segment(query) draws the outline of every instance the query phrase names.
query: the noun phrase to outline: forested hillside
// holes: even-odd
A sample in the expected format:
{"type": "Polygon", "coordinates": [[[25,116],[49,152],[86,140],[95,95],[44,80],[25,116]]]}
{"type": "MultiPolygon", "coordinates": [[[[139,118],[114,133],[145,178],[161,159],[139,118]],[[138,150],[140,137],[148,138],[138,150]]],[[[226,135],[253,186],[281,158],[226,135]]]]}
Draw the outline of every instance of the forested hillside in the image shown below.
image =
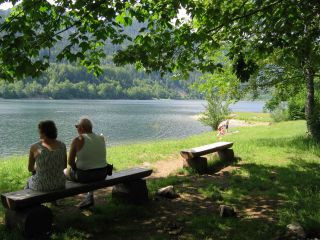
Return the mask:
{"type": "MultiPolygon", "coordinates": [[[[98,76],[88,72],[85,68],[65,62],[57,63],[56,58],[57,53],[64,45],[63,39],[68,37],[68,34],[72,34],[72,29],[64,33],[62,41],[53,48],[42,51],[50,51],[50,67],[40,78],[28,78],[14,82],[0,81],[0,98],[46,98],[61,99],[84,98],[111,99],[139,99],[166,98],[177,99],[200,98],[201,96],[194,91],[190,90],[191,83],[195,80],[195,76],[188,80],[172,80],[171,76],[167,76],[161,77],[159,73],[155,72],[149,74],[142,71],[137,71],[134,67],[129,65],[121,67],[118,67],[113,64],[111,58],[112,53],[123,47],[120,45],[114,45],[108,42],[104,47],[106,57],[102,65],[103,73],[98,76]]],[[[134,23],[131,27],[125,30],[131,35],[135,35],[138,28],[138,23],[134,23]]],[[[0,10],[0,16],[8,15],[9,11],[0,10]]]]}

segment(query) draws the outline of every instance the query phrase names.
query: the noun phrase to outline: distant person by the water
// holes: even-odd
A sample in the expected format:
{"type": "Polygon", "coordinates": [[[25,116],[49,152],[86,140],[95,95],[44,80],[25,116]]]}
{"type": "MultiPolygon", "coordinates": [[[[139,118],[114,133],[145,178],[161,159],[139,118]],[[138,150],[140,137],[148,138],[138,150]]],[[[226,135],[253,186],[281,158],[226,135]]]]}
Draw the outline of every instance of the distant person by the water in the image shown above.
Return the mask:
{"type": "Polygon", "coordinates": [[[222,138],[220,137],[224,135],[228,132],[229,124],[229,119],[223,121],[218,125],[217,129],[218,133],[217,134],[218,138],[222,138]]]}
{"type": "MultiPolygon", "coordinates": [[[[81,118],[79,122],[75,126],[77,130],[79,136],[73,139],[70,149],[68,163],[71,168],[65,170],[65,174],[70,180],[80,182],[90,182],[102,180],[106,178],[107,174],[106,148],[104,136],[98,135],[93,132],[93,128],[92,123],[88,118],[81,118]]],[[[85,208],[94,205],[94,199],[93,192],[88,192],[88,193],[84,201],[80,203],[79,208],[85,208]]]]}
{"type": "Polygon", "coordinates": [[[51,191],[59,189],[65,188],[65,177],[63,171],[67,165],[67,153],[65,144],[57,139],[57,129],[54,122],[50,120],[45,121],[41,121],[38,125],[38,129],[39,133],[40,141],[32,145],[30,149],[29,158],[28,169],[33,175],[29,178],[26,189],[28,188],[40,191],[51,191]]]}

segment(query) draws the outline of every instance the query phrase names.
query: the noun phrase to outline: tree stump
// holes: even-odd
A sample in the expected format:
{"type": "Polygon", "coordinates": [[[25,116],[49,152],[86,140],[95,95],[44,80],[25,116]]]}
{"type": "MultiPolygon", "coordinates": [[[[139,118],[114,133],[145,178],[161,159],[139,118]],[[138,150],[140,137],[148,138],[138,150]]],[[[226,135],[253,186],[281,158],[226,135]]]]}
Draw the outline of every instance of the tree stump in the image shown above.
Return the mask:
{"type": "Polygon", "coordinates": [[[208,169],[207,169],[208,167],[207,158],[203,157],[194,157],[196,158],[184,159],[183,162],[183,167],[189,167],[195,170],[196,172],[201,173],[206,173],[208,169]]]}
{"type": "Polygon", "coordinates": [[[234,152],[233,149],[224,149],[226,150],[219,151],[218,154],[221,161],[226,162],[231,162],[235,160],[234,152]]]}
{"type": "Polygon", "coordinates": [[[112,198],[118,200],[122,202],[138,204],[142,204],[148,201],[148,191],[147,187],[146,182],[143,178],[138,180],[132,181],[126,183],[118,184],[113,187],[112,194],[112,198]]]}
{"type": "Polygon", "coordinates": [[[10,229],[16,229],[24,235],[28,237],[32,237],[49,234],[52,230],[53,215],[50,209],[42,205],[38,205],[40,206],[35,206],[30,208],[18,211],[7,209],[5,215],[5,220],[6,226],[10,229]]]}

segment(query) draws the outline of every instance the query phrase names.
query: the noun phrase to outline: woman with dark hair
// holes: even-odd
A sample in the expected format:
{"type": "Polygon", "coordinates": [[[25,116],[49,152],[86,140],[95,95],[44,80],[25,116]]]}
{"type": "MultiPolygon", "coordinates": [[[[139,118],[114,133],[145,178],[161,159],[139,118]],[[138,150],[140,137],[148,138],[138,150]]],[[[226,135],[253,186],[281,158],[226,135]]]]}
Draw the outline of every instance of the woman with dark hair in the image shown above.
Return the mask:
{"type": "Polygon", "coordinates": [[[28,169],[33,174],[28,181],[27,188],[28,188],[40,191],[51,191],[63,188],[65,187],[65,177],[63,171],[67,164],[67,156],[66,145],[62,142],[57,140],[57,129],[54,122],[50,120],[45,121],[41,121],[38,126],[40,141],[32,145],[30,149],[28,169]]]}

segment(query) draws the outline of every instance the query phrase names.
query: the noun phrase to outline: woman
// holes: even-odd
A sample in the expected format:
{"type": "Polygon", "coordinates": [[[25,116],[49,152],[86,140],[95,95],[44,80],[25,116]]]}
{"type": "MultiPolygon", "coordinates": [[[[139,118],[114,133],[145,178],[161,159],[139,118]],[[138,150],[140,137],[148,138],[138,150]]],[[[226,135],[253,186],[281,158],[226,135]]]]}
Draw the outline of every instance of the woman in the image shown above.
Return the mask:
{"type": "Polygon", "coordinates": [[[30,149],[28,169],[33,174],[28,181],[27,188],[28,188],[40,191],[53,191],[59,189],[65,188],[65,177],[63,171],[67,164],[67,153],[65,144],[63,142],[56,140],[57,136],[57,129],[54,122],[50,120],[46,120],[48,121],[43,121],[38,124],[39,135],[40,137],[40,142],[33,144],[30,149]]]}

